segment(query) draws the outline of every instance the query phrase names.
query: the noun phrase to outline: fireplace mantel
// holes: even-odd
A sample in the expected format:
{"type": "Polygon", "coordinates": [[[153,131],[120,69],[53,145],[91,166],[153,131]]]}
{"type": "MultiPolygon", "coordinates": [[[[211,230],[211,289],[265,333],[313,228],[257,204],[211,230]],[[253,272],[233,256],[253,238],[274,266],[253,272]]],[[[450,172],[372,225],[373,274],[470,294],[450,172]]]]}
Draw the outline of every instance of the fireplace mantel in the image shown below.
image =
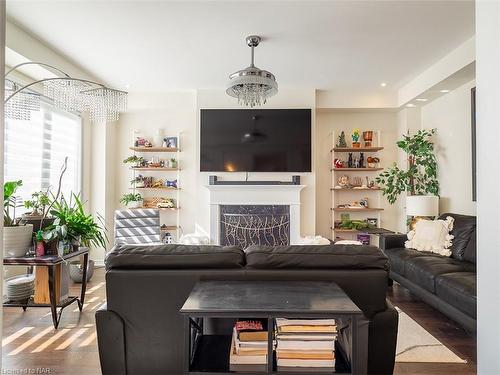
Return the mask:
{"type": "Polygon", "coordinates": [[[210,191],[210,239],[212,244],[219,244],[220,220],[220,205],[288,205],[290,208],[290,240],[291,244],[298,244],[300,237],[300,191],[307,186],[303,185],[292,185],[278,184],[276,185],[204,185],[210,191]]]}

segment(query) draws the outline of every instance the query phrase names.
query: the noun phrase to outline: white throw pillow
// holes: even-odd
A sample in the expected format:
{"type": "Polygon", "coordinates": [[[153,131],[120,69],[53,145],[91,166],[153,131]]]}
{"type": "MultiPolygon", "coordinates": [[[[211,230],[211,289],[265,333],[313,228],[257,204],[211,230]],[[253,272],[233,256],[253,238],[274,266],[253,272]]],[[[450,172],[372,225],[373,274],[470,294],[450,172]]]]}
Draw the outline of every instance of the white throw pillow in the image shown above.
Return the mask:
{"type": "Polygon", "coordinates": [[[415,229],[411,231],[407,234],[408,239],[405,243],[405,247],[415,249],[421,251],[426,251],[436,253],[445,256],[450,256],[451,252],[450,248],[454,236],[449,234],[449,233],[453,228],[454,219],[449,216],[444,220],[419,220],[416,224],[415,229]]]}
{"type": "Polygon", "coordinates": [[[329,245],[330,241],[327,239],[321,236],[306,236],[304,237],[300,237],[299,241],[298,242],[299,245],[329,245]]]}

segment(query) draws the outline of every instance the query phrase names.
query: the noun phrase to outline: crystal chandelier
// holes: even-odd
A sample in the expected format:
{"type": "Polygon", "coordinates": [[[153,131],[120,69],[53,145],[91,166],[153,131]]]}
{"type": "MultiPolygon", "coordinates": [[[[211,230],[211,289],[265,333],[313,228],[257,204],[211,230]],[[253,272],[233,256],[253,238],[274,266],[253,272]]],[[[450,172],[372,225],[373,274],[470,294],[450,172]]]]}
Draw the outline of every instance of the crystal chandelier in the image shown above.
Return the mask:
{"type": "Polygon", "coordinates": [[[252,107],[259,106],[267,102],[267,98],[277,94],[278,90],[278,85],[275,76],[268,71],[257,68],[254,64],[254,48],[259,45],[262,37],[256,36],[248,36],[246,39],[247,44],[251,49],[251,63],[249,67],[234,73],[229,76],[230,80],[226,92],[229,95],[238,99],[238,103],[247,106],[252,107]]]}
{"type": "Polygon", "coordinates": [[[88,112],[91,122],[98,122],[115,121],[119,119],[119,113],[124,111],[127,106],[127,92],[106,87],[102,84],[85,79],[73,78],[59,69],[47,64],[35,62],[27,62],[15,66],[5,74],[5,114],[6,118],[22,120],[29,120],[32,112],[40,109],[41,94],[33,90],[33,86],[43,83],[43,95],[52,101],[56,107],[67,111],[88,112]],[[30,64],[40,65],[49,68],[57,73],[58,77],[41,79],[22,86],[7,78],[7,75],[22,66],[30,64]]]}

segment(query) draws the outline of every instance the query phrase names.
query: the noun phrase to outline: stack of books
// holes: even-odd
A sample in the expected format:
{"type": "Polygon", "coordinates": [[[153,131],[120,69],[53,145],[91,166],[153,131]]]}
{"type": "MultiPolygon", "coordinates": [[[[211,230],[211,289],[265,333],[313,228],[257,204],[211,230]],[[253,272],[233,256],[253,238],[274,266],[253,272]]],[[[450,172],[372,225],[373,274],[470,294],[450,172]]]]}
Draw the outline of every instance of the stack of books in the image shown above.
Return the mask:
{"type": "Polygon", "coordinates": [[[230,355],[230,371],[241,372],[267,372],[268,333],[265,321],[253,320],[244,320],[236,322],[233,331],[232,341],[230,355]]]}
{"type": "Polygon", "coordinates": [[[337,331],[336,325],[334,319],[316,319],[306,320],[277,318],[276,321],[277,330],[276,335],[277,344],[276,351],[278,371],[287,371],[291,372],[296,371],[305,373],[330,372],[335,372],[335,343],[337,331]]]}

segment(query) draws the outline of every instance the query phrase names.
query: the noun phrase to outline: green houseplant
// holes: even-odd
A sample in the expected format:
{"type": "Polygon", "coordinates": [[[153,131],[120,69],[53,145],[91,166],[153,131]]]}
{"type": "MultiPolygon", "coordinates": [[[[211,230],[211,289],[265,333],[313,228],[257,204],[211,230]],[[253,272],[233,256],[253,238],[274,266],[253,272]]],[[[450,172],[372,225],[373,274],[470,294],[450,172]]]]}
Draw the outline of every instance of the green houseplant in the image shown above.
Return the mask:
{"type": "Polygon", "coordinates": [[[415,135],[404,135],[402,140],[397,142],[397,146],[407,154],[407,160],[408,164],[407,169],[401,169],[395,163],[384,171],[376,178],[376,182],[380,185],[385,196],[390,204],[394,204],[400,194],[406,192],[410,195],[439,195],[439,182],[437,178],[437,161],[434,152],[434,145],[431,139],[432,135],[436,132],[436,128],[429,130],[419,130],[415,135]]]}
{"type": "Polygon", "coordinates": [[[145,161],[143,157],[135,156],[137,155],[132,155],[123,160],[123,163],[126,164],[133,164],[133,168],[134,166],[135,168],[143,166],[143,165],[145,161]]]}
{"type": "Polygon", "coordinates": [[[47,192],[43,191],[40,191],[32,193],[32,199],[24,201],[24,207],[31,211],[23,215],[24,216],[33,218],[34,217],[43,217],[47,208],[50,204],[50,199],[47,192]]]}
{"type": "Polygon", "coordinates": [[[84,210],[83,204],[79,196],[73,193],[70,198],[69,203],[62,194],[60,199],[55,200],[50,210],[50,214],[54,217],[54,222],[45,229],[44,235],[44,239],[48,241],[56,239],[58,242],[58,254],[66,253],[72,250],[73,247],[81,245],[86,246],[106,247],[107,238],[102,218],[98,217],[99,224],[91,214],[86,214],[84,210]]]}
{"type": "Polygon", "coordinates": [[[24,256],[32,244],[33,228],[32,224],[23,225],[17,217],[16,219],[16,209],[20,207],[19,201],[15,194],[18,188],[22,186],[22,180],[10,181],[4,183],[4,223],[3,236],[4,256],[16,257],[20,257],[24,256]]]}
{"type": "Polygon", "coordinates": [[[142,207],[143,203],[143,197],[138,193],[127,193],[129,194],[124,194],[120,200],[120,203],[124,204],[128,208],[138,208],[142,207]]]}

